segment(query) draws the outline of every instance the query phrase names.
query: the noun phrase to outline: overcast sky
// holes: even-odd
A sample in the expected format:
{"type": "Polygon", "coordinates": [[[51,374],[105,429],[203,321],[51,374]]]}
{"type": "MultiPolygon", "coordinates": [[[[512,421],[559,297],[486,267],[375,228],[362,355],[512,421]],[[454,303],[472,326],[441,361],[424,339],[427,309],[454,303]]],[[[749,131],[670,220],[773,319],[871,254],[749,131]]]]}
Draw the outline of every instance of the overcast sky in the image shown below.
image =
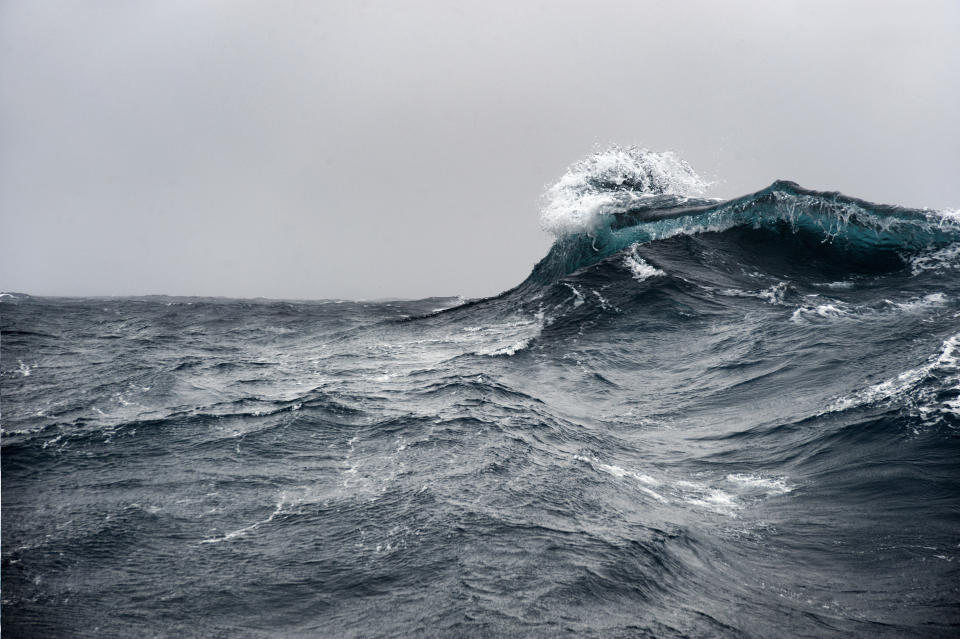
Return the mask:
{"type": "Polygon", "coordinates": [[[45,295],[173,294],[289,298],[364,298],[494,294],[521,281],[552,241],[538,226],[539,196],[570,164],[607,143],[674,151],[718,185],[708,194],[723,197],[755,191],[779,177],[880,202],[939,208],[960,208],[960,1],[570,2],[398,2],[150,0],[7,0],[0,3],[0,290],[45,295]]]}

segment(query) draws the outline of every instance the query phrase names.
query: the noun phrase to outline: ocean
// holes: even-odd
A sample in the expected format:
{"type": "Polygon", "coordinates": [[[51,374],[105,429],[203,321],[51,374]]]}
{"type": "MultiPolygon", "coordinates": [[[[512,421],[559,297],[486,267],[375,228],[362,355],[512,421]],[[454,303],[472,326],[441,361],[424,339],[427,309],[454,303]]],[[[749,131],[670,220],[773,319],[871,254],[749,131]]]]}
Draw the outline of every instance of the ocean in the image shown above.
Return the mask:
{"type": "Polygon", "coordinates": [[[960,214],[877,204],[780,181],[740,199],[703,199],[701,179],[678,157],[630,148],[599,152],[573,166],[545,196],[541,221],[556,238],[551,250],[516,287],[490,299],[433,298],[413,301],[292,301],[162,297],[49,299],[11,292],[0,299],[0,385],[2,408],[2,631],[9,637],[953,637],[960,627],[960,214]]]}

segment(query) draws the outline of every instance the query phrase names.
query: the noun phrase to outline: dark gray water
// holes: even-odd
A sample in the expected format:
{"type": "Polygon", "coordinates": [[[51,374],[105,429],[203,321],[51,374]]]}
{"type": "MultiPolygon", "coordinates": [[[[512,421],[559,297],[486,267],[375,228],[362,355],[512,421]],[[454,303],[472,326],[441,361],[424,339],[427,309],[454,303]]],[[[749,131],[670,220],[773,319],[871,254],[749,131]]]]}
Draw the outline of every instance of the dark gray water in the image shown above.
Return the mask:
{"type": "Polygon", "coordinates": [[[0,300],[3,431],[2,621],[4,636],[315,637],[501,636],[656,637],[949,637],[960,633],[960,230],[950,218],[778,186],[733,203],[648,202],[608,217],[609,226],[563,237],[525,283],[500,297],[464,304],[451,298],[385,303],[255,301],[181,298],[57,299],[12,295],[0,300]]]}

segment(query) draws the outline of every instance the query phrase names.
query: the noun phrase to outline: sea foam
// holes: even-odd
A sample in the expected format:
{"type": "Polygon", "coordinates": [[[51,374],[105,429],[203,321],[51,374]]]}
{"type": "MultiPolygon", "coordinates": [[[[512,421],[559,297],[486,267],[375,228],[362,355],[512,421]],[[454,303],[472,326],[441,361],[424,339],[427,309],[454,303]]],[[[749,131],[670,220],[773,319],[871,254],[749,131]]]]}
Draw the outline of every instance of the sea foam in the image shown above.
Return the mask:
{"type": "Polygon", "coordinates": [[[622,208],[624,203],[643,199],[648,196],[671,195],[683,198],[702,194],[710,184],[696,173],[689,164],[672,152],[654,152],[636,146],[626,147],[615,146],[597,152],[570,166],[561,179],[546,191],[540,218],[542,228],[558,237],[580,232],[589,232],[604,214],[622,208]]]}

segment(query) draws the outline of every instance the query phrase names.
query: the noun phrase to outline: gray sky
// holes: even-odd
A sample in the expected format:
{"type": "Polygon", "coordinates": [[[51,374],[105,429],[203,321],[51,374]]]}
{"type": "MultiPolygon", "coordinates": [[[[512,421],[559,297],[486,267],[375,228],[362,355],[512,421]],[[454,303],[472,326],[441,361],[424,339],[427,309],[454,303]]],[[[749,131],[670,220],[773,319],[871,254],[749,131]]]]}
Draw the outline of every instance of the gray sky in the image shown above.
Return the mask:
{"type": "Polygon", "coordinates": [[[7,0],[0,4],[0,290],[53,295],[169,294],[317,298],[494,294],[521,281],[552,241],[538,226],[539,195],[573,162],[610,143],[675,151],[703,175],[720,183],[708,194],[723,197],[755,191],[779,177],[880,202],[940,208],[960,208],[960,1],[563,2],[389,2],[186,0],[7,0]]]}

